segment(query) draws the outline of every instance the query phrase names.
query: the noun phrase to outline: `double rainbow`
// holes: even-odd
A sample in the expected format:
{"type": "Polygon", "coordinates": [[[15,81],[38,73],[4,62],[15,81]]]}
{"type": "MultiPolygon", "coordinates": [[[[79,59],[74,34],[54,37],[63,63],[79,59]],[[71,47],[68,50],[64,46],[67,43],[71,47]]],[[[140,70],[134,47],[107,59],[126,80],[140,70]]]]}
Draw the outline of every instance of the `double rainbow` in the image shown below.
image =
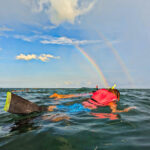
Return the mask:
{"type": "Polygon", "coordinates": [[[117,51],[113,46],[111,42],[100,32],[99,31],[99,36],[104,40],[105,44],[109,47],[116,58],[116,59],[120,65],[128,80],[132,88],[133,86],[134,88],[134,83],[132,78],[125,64],[121,58],[117,51]]]}
{"type": "Polygon", "coordinates": [[[92,63],[92,65],[100,77],[100,78],[102,82],[105,87],[106,88],[110,87],[109,86],[107,81],[104,75],[99,67],[96,63],[83,49],[84,48],[79,47],[79,45],[75,44],[74,45],[79,51],[88,61],[91,65],[92,63]]]}

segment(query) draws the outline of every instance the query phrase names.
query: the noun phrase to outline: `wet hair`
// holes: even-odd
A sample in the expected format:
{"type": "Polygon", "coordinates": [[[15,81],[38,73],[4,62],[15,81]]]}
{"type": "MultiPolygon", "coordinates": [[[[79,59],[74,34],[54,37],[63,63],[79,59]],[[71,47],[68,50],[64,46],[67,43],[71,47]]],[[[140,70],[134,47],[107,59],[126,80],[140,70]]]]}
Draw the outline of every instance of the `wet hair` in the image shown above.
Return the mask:
{"type": "Polygon", "coordinates": [[[118,100],[120,100],[120,92],[116,89],[108,89],[108,91],[116,95],[118,100]]]}

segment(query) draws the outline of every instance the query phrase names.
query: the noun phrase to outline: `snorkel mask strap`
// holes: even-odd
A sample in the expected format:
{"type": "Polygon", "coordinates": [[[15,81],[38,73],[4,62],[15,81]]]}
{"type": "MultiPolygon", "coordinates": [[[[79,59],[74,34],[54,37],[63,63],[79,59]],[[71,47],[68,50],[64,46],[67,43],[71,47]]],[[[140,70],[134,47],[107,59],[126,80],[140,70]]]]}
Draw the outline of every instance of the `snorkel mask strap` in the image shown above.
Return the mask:
{"type": "MultiPolygon", "coordinates": [[[[111,89],[115,89],[116,85],[117,84],[114,84],[111,89]]],[[[118,97],[117,100],[119,101],[118,97]]]]}

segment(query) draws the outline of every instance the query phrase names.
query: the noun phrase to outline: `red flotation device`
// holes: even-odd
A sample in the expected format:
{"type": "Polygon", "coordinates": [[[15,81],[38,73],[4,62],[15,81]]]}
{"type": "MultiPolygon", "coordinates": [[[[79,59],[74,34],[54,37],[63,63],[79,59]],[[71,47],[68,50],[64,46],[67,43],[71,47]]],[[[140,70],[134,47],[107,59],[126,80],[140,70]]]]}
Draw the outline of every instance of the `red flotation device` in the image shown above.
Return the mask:
{"type": "Polygon", "coordinates": [[[88,98],[88,101],[83,102],[83,104],[86,108],[86,106],[88,107],[97,108],[97,106],[108,106],[109,103],[117,100],[117,96],[113,93],[111,92],[107,89],[100,89],[95,92],[93,94],[89,100],[88,98]]]}

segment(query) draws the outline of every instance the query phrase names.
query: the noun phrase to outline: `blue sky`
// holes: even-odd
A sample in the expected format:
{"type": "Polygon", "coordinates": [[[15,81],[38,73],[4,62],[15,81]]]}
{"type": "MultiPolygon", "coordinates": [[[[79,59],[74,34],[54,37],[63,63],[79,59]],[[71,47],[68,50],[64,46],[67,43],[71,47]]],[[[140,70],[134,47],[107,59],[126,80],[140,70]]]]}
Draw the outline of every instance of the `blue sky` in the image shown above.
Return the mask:
{"type": "Polygon", "coordinates": [[[150,61],[149,56],[150,58],[150,16],[150,1],[146,0],[127,0],[123,1],[117,0],[109,1],[111,0],[12,0],[7,0],[3,1],[0,1],[0,87],[32,87],[53,88],[66,87],[64,88],[77,87],[95,87],[98,83],[99,87],[104,87],[102,79],[92,65],[79,51],[74,45],[77,44],[95,61],[103,73],[109,85],[112,86],[115,82],[118,88],[150,88],[150,66],[149,68],[150,61]]]}

